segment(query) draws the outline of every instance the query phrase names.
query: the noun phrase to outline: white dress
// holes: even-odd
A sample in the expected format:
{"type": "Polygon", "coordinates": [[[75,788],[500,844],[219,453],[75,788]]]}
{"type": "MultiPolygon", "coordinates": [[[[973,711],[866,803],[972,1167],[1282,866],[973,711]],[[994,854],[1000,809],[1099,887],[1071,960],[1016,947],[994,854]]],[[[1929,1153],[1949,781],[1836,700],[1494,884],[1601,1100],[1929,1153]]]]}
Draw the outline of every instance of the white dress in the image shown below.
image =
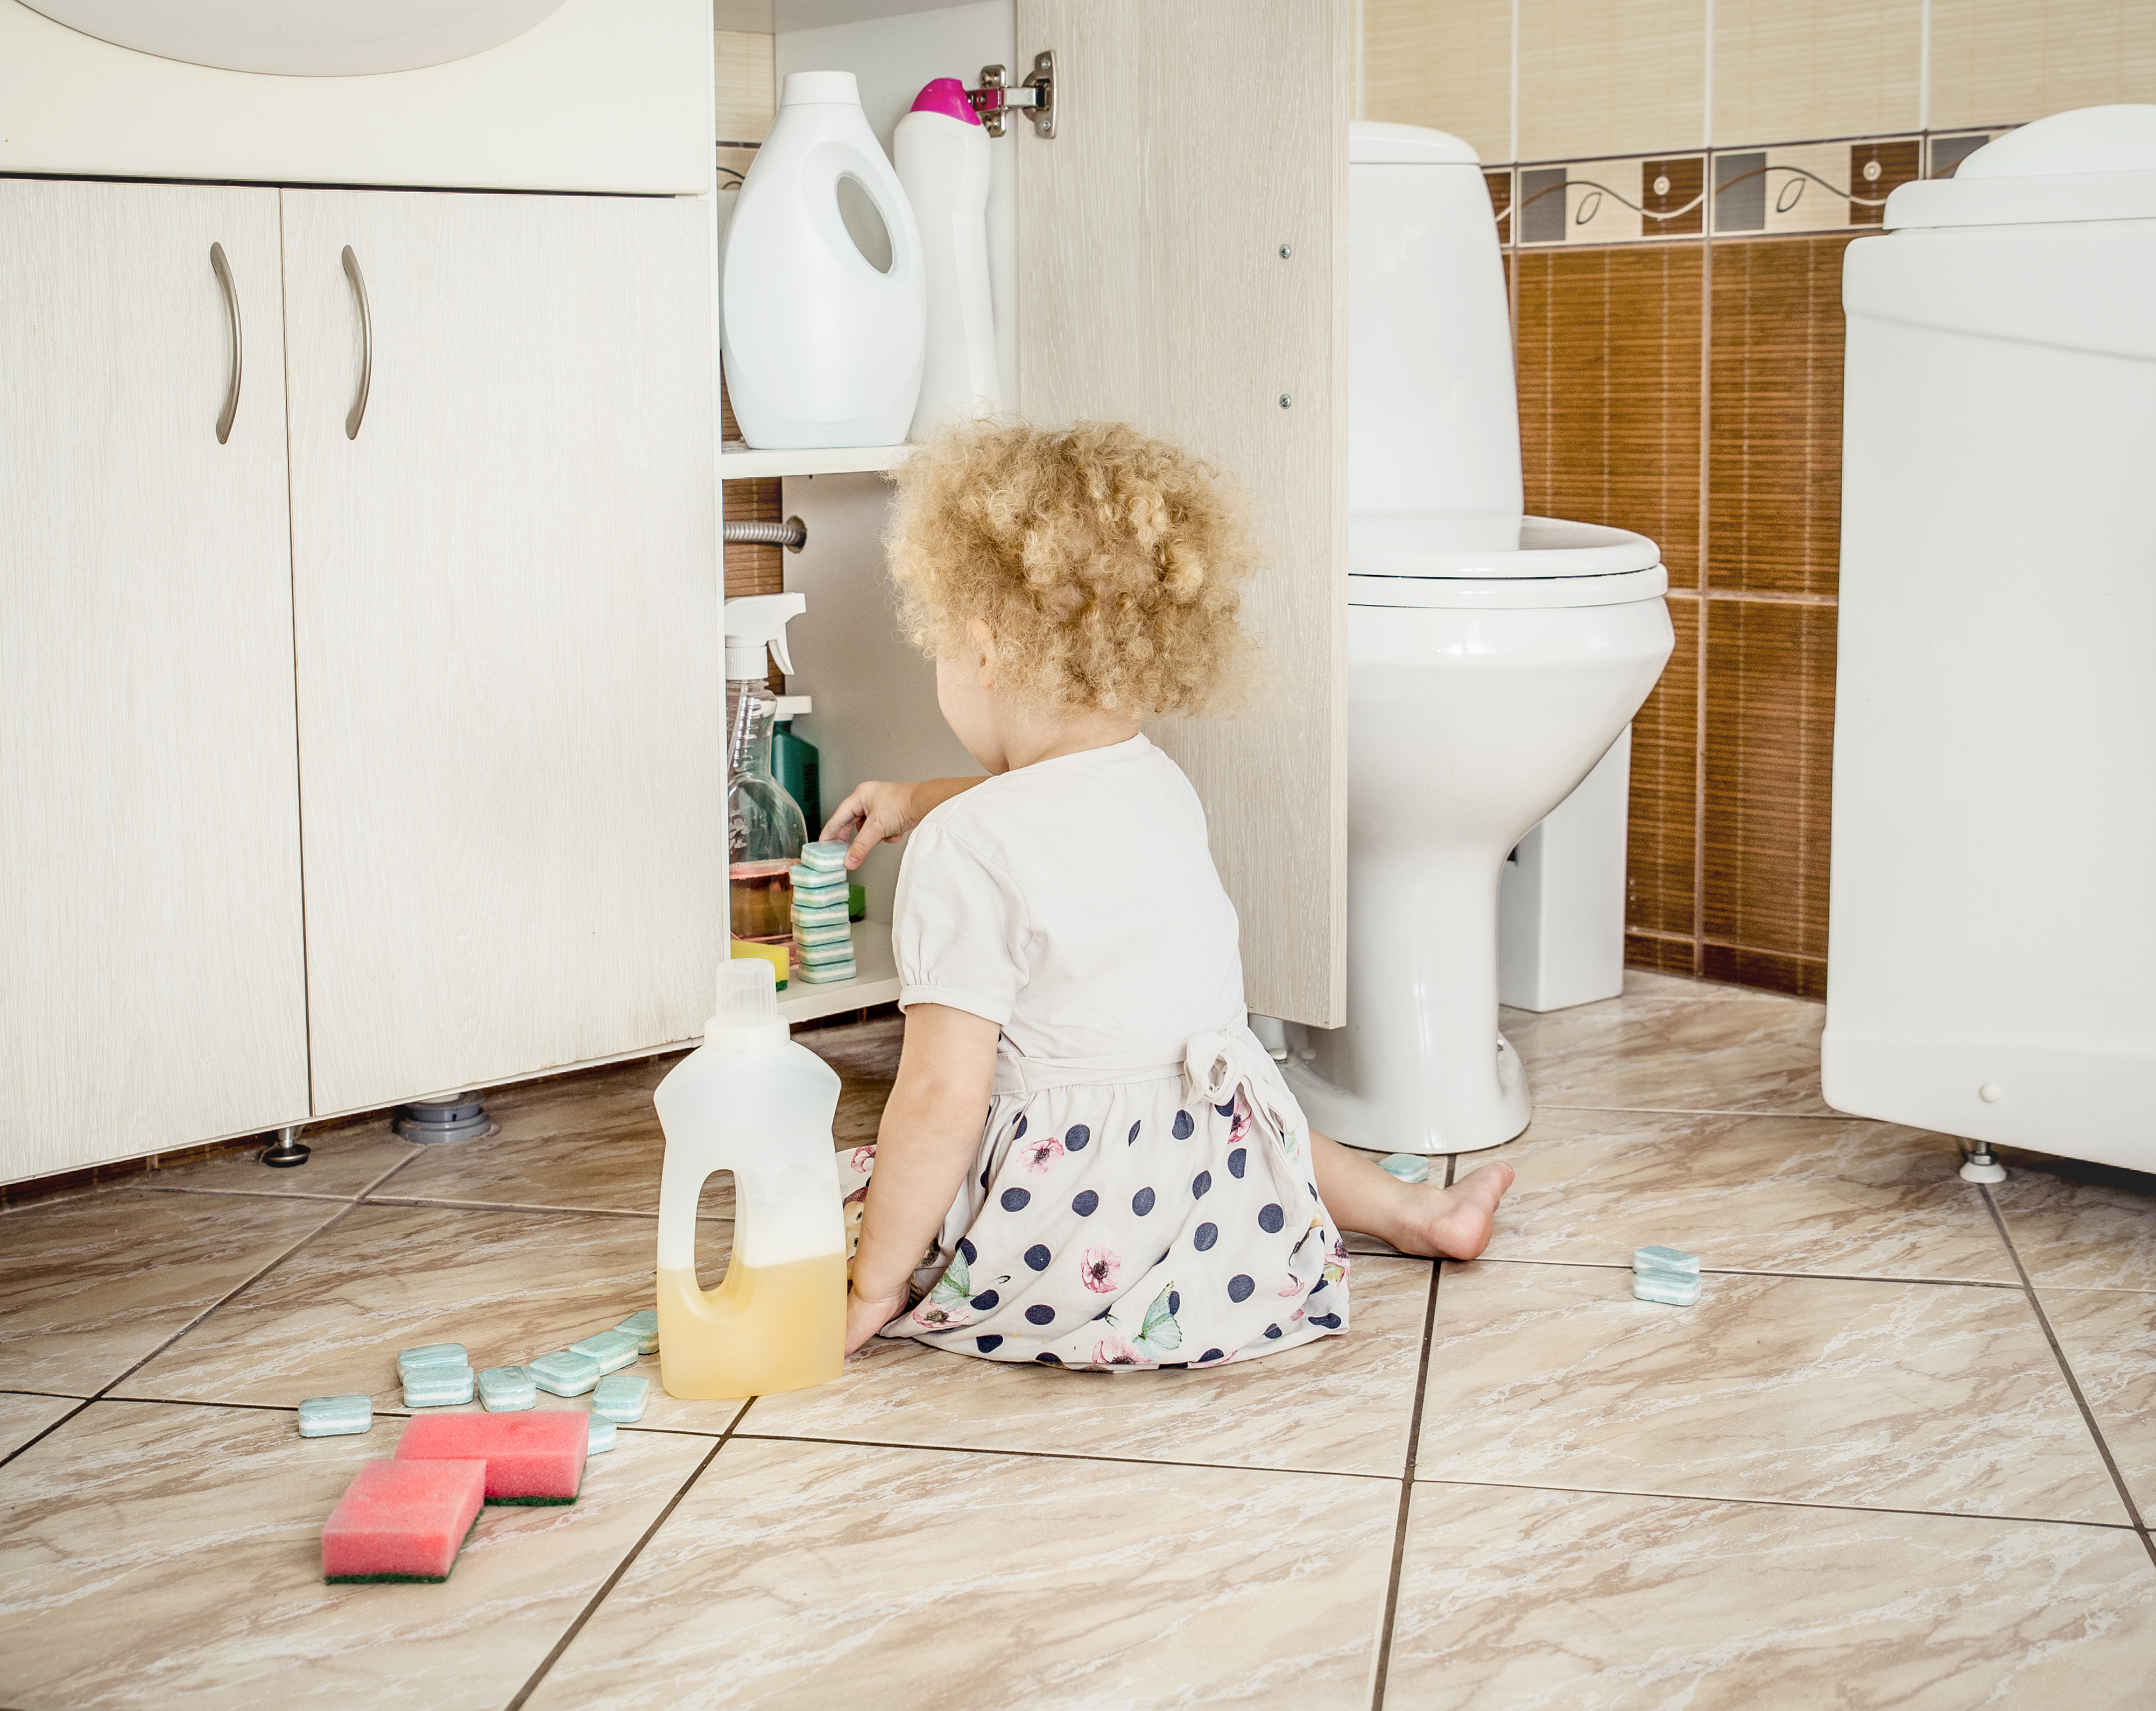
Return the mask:
{"type": "Polygon", "coordinates": [[[886,1331],[990,1359],[1103,1369],[1215,1365],[1288,1348],[1348,1327],[1349,1258],[1314,1186],[1305,1119],[1245,1021],[1236,915],[1211,862],[1202,807],[1178,766],[1142,736],[995,776],[935,809],[911,834],[897,889],[894,939],[902,1007],[938,1003],[985,1017],[1001,1028],[995,1085],[975,1166],[915,1280],[916,1304],[886,1331]]]}

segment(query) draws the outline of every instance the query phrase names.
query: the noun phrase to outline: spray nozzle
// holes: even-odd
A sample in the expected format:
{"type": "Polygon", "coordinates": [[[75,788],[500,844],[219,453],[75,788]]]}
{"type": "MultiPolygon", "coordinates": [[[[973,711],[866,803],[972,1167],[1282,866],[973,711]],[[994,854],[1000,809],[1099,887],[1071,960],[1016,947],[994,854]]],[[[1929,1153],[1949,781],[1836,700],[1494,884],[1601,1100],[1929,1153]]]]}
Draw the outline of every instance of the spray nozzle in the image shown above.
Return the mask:
{"type": "Polygon", "coordinates": [[[745,597],[724,602],[724,625],[726,677],[730,679],[763,677],[766,669],[764,650],[768,648],[783,673],[793,673],[786,641],[785,623],[806,612],[805,597],[798,593],[745,597]]]}

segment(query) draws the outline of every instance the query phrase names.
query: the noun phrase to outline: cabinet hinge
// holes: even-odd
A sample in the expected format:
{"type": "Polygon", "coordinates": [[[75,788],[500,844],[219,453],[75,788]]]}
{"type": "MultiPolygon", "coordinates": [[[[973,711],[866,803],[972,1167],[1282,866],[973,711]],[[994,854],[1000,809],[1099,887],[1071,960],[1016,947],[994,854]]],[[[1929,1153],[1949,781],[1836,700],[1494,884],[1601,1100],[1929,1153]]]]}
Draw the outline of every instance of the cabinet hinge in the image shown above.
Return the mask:
{"type": "Polygon", "coordinates": [[[1055,68],[1053,50],[1045,50],[1036,54],[1032,72],[1014,89],[1007,84],[1006,68],[1000,64],[984,65],[981,70],[981,86],[965,91],[990,136],[1001,137],[1004,133],[1009,114],[1014,110],[1027,112],[1040,137],[1051,140],[1055,135],[1054,95],[1055,68]]]}

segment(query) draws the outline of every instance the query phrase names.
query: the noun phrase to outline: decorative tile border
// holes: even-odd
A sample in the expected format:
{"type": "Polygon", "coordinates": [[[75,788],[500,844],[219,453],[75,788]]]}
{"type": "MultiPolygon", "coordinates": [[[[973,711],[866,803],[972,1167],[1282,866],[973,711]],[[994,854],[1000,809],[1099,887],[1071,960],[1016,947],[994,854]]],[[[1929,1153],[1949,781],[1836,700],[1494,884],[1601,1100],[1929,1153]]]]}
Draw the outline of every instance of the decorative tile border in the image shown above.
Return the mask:
{"type": "Polygon", "coordinates": [[[1881,224],[1886,199],[1894,188],[1924,176],[1948,177],[1963,159],[1999,132],[1994,131],[1940,136],[1912,135],[1772,145],[1664,156],[1630,156],[1485,168],[1502,242],[1522,248],[1652,242],[1706,236],[1738,237],[1827,232],[1881,224]]]}

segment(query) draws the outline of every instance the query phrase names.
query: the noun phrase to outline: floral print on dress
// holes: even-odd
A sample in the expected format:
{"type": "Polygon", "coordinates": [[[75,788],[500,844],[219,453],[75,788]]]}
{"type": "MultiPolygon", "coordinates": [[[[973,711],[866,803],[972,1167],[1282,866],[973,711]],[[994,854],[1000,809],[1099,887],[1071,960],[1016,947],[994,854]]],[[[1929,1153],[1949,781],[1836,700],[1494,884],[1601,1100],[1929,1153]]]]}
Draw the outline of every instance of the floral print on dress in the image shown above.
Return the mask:
{"type": "Polygon", "coordinates": [[[1301,1116],[1276,1068],[1246,1029],[1194,1040],[1183,1074],[1127,1080],[1028,1080],[1033,1059],[991,1101],[973,1168],[913,1279],[914,1310],[886,1330],[978,1357],[1061,1369],[1115,1372],[1223,1365],[1301,1345],[1348,1329],[1347,1251],[1298,1155],[1301,1116]],[[1188,1071],[1204,1046],[1210,1069],[1188,1071]]]}

